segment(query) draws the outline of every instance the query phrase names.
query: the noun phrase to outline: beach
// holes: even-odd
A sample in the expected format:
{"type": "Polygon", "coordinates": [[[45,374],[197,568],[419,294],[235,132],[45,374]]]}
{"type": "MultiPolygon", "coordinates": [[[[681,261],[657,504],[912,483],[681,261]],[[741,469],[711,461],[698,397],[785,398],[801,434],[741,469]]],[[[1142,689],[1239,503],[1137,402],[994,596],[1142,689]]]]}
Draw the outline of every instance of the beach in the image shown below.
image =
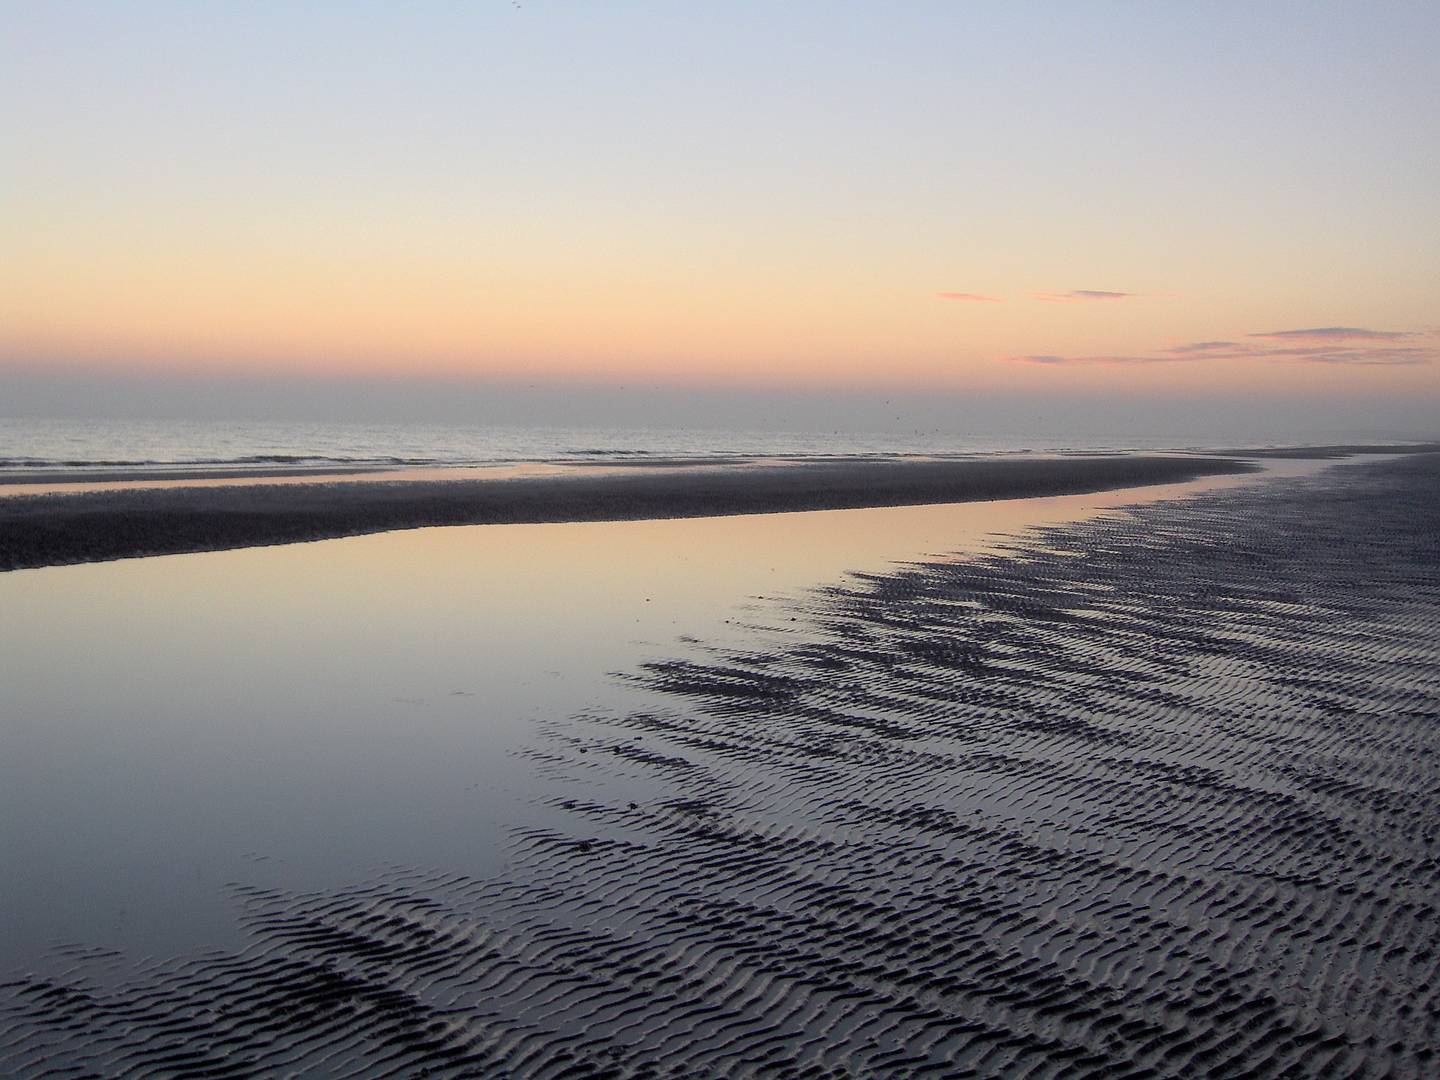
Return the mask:
{"type": "Polygon", "coordinates": [[[73,4],[20,0],[5,11],[7,138],[0,314],[0,1080],[1440,1080],[1440,245],[1438,4],[1040,4],[73,4]]]}
{"type": "MultiPolygon", "coordinates": [[[[1132,493],[693,520],[443,529],[9,574],[11,611],[42,595],[57,621],[6,642],[16,658],[86,641],[135,634],[104,669],[62,688],[28,662],[16,684],[51,704],[48,725],[104,723],[65,752],[92,755],[49,777],[45,727],[19,731],[8,790],[27,790],[33,830],[78,813],[55,788],[89,776],[90,810],[156,833],[154,891],[130,868],[129,922],[82,919],[51,952],[7,967],[0,993],[0,1071],[479,1076],[1429,1076],[1435,1059],[1440,916],[1433,795],[1440,778],[1440,455],[1328,463],[1281,461],[1273,478],[1225,474],[1132,493]],[[625,564],[631,584],[591,594],[596,566],[625,564]],[[128,782],[110,805],[105,771],[147,768],[148,783],[128,782]],[[174,788],[197,770],[209,776],[209,810],[174,788]],[[191,848],[181,863],[207,869],[203,889],[161,867],[191,848]],[[141,930],[140,902],[172,913],[141,930]],[[856,545],[825,562],[827,533],[856,545]],[[268,586],[268,615],[241,599],[268,586]],[[326,612],[324,639],[306,627],[315,608],[326,612]]],[[[53,857],[7,855],[31,883],[87,880],[58,834],[53,857]]],[[[29,913],[37,927],[58,922],[67,895],[29,913]]],[[[66,829],[99,847],[106,831],[76,818],[66,829]]],[[[90,908],[120,885],[91,882],[90,908]]]]}

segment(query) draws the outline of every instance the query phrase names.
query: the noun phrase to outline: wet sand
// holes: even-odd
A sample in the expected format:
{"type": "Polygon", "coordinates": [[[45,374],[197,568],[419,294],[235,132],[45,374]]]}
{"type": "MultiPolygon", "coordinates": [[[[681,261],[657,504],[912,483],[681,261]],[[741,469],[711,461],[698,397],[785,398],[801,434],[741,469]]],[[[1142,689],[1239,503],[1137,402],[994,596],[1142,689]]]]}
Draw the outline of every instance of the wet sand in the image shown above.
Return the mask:
{"type": "Polygon", "coordinates": [[[768,611],[742,644],[691,642],[622,676],[645,699],[638,708],[553,718],[519,754],[548,780],[533,796],[560,815],[554,825],[516,827],[504,873],[476,877],[446,866],[394,867],[349,888],[308,892],[236,885],[248,948],[136,962],[80,943],[66,949],[64,974],[19,976],[0,988],[0,1073],[429,1076],[1433,1077],[1440,1041],[1440,849],[1440,456],[1424,455],[1199,495],[1027,533],[1004,554],[862,574],[768,611]]]}
{"type": "Polygon", "coordinates": [[[666,518],[943,503],[1090,492],[1247,471],[1254,467],[1235,459],[1131,455],[1053,459],[900,460],[626,470],[573,468],[551,475],[485,479],[158,488],[0,498],[0,570],[305,541],[424,526],[666,518]]]}

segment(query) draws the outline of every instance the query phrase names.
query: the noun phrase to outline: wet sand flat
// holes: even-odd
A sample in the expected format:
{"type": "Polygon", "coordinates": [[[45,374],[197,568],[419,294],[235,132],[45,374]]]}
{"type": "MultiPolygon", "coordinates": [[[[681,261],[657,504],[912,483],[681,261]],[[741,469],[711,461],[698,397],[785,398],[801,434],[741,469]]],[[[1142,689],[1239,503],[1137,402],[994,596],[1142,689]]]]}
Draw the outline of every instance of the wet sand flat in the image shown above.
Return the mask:
{"type": "Polygon", "coordinates": [[[287,543],[427,526],[497,523],[532,523],[706,516],[942,503],[1089,492],[1247,471],[1253,467],[1234,459],[1135,455],[1097,458],[869,461],[637,471],[576,467],[563,475],[499,479],[192,487],[17,496],[0,499],[0,571],[150,555],[287,543]]]}
{"type": "Polygon", "coordinates": [[[249,947],[140,962],[76,943],[62,974],[17,976],[0,989],[0,1072],[493,1076],[1431,1077],[1440,1047],[1440,822],[1440,456],[1425,455],[1164,502],[1026,534],[1004,553],[860,575],[761,613],[740,642],[686,644],[620,676],[641,697],[638,707],[552,718],[517,753],[547,780],[533,795],[558,815],[552,824],[515,827],[504,873],[476,877],[446,866],[395,867],[348,888],[308,892],[235,885],[249,947]]]}

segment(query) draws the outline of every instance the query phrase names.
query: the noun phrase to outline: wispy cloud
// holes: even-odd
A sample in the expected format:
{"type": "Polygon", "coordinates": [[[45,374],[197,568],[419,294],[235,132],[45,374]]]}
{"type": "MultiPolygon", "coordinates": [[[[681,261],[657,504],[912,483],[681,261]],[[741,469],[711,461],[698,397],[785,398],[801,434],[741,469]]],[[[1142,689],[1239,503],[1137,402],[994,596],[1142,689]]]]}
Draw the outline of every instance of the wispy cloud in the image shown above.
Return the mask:
{"type": "Polygon", "coordinates": [[[1136,366],[1188,362],[1243,360],[1251,362],[1362,366],[1403,366],[1426,365],[1440,361],[1440,343],[1395,344],[1396,340],[1423,338],[1425,333],[1402,331],[1378,331],[1339,327],[1249,334],[1246,341],[1214,340],[1193,342],[1172,346],[1154,353],[1083,355],[1030,354],[1001,357],[1003,361],[1048,366],[1136,366]]]}
{"type": "Polygon", "coordinates": [[[1080,289],[1063,292],[1039,292],[1030,294],[1033,299],[1046,302],[1061,303],[1124,299],[1136,295],[1128,292],[1080,289]]]}
{"type": "Polygon", "coordinates": [[[1284,340],[1343,341],[1380,341],[1404,339],[1416,336],[1414,333],[1402,331],[1384,331],[1353,327],[1334,326],[1253,333],[1246,335],[1252,338],[1284,340]]]}
{"type": "Polygon", "coordinates": [[[1183,355],[1215,353],[1227,351],[1232,351],[1237,348],[1237,342],[1218,340],[1197,342],[1172,347],[1166,351],[1172,354],[1183,355]]]}
{"type": "Polygon", "coordinates": [[[1053,366],[1073,366],[1096,365],[1128,366],[1175,363],[1201,359],[1201,356],[1175,355],[1100,355],[1066,356],[1049,354],[1012,356],[1001,358],[1008,362],[1053,366]]]}
{"type": "Polygon", "coordinates": [[[969,293],[957,292],[939,292],[935,295],[941,299],[950,301],[967,302],[998,303],[1002,302],[1001,298],[969,293]]]}
{"type": "Polygon", "coordinates": [[[1276,360],[1303,363],[1335,365],[1377,366],[1409,366],[1430,364],[1437,358],[1436,350],[1415,347],[1411,348],[1334,349],[1268,350],[1261,354],[1276,360]]]}

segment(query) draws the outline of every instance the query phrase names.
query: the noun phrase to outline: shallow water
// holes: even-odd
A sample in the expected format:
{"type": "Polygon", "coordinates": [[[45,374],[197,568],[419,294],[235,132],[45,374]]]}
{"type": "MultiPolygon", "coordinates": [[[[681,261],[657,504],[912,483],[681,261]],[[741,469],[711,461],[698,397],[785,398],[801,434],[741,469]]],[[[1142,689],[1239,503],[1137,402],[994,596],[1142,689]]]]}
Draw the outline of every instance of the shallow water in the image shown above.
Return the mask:
{"type": "MultiPolygon", "coordinates": [[[[532,797],[548,783],[523,753],[539,725],[591,709],[622,710],[636,693],[610,675],[670,654],[682,636],[742,644],[772,599],[931,554],[987,552],[1029,526],[1084,518],[1110,507],[1251,483],[1255,477],[1223,477],[1101,494],[964,504],[663,521],[437,528],[296,545],[21,571],[0,575],[0,731],[0,866],[0,968],[45,964],[54,942],[77,941],[145,956],[236,944],[240,935],[226,883],[273,884],[294,890],[332,888],[391,864],[422,865],[481,875],[502,871],[507,828],[554,815],[532,797]]],[[[1280,460],[1265,475],[1308,475],[1327,463],[1280,460]]]]}

